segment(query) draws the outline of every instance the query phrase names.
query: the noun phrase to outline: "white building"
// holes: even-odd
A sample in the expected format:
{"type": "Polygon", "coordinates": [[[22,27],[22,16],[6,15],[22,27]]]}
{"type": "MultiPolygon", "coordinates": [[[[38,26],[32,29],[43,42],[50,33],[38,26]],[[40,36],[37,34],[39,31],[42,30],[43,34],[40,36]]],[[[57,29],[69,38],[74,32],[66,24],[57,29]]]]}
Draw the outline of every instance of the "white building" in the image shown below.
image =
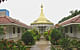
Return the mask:
{"type": "Polygon", "coordinates": [[[66,34],[65,35],[69,36],[71,38],[80,39],[80,15],[78,15],[76,16],[71,18],[63,22],[59,23],[59,25],[64,27],[63,31],[65,32],[62,32],[66,34]]]}
{"type": "Polygon", "coordinates": [[[31,22],[31,26],[37,30],[41,33],[43,34],[44,32],[49,30],[53,25],[53,23],[51,22],[44,16],[43,11],[43,5],[41,5],[41,13],[38,19],[36,20],[32,23],[31,22]]]}
{"type": "MultiPolygon", "coordinates": [[[[15,39],[16,40],[21,39],[22,33],[30,27],[25,24],[17,20],[10,17],[6,15],[1,15],[0,18],[0,29],[2,27],[3,29],[3,33],[4,31],[3,35],[1,32],[0,35],[0,39],[4,38],[5,39],[15,39]]],[[[2,11],[0,13],[2,12],[2,14],[4,10],[2,11]]],[[[2,30],[0,30],[0,31],[1,31],[2,30]]]]}

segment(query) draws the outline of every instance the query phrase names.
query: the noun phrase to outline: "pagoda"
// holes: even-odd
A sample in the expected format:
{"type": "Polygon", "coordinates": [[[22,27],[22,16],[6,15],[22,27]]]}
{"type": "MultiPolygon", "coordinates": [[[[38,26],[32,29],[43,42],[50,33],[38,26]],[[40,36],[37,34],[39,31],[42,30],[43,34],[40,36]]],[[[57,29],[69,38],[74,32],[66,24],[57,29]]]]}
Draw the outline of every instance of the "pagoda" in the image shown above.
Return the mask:
{"type": "Polygon", "coordinates": [[[50,29],[53,25],[53,23],[46,18],[43,12],[43,5],[41,3],[41,12],[39,18],[32,23],[31,24],[32,28],[34,28],[40,32],[42,34],[47,31],[50,30],[50,29]]]}

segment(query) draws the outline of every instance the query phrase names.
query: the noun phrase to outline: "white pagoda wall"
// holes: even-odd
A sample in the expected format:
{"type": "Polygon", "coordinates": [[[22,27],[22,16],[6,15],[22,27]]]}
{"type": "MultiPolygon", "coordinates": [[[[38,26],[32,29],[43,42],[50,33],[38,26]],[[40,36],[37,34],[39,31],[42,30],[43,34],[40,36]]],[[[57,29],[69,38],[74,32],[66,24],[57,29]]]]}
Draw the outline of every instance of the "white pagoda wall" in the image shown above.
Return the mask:
{"type": "Polygon", "coordinates": [[[38,27],[42,26],[45,27],[46,27],[44,31],[47,31],[54,25],[50,24],[35,24],[30,26],[32,26],[32,27],[39,31],[40,31],[38,27]]]}

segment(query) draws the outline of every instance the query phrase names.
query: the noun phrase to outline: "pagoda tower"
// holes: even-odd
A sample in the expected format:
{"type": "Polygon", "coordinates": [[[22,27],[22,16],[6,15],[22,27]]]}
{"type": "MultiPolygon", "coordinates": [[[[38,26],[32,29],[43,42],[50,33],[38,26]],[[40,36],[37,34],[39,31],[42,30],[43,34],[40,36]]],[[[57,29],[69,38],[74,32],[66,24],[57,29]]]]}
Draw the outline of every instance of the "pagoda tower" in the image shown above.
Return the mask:
{"type": "Polygon", "coordinates": [[[39,18],[32,23],[31,24],[32,28],[35,28],[37,30],[42,34],[47,31],[50,30],[50,29],[53,25],[53,23],[48,20],[45,16],[43,12],[43,5],[41,3],[41,12],[39,18]]]}

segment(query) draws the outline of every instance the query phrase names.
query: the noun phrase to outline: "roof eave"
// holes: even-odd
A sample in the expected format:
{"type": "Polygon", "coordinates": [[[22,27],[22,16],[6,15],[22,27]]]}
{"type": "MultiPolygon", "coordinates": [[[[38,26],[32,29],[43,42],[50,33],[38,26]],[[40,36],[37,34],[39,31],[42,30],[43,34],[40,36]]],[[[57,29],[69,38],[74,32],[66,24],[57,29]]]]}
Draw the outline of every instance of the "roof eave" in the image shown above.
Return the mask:
{"type": "Polygon", "coordinates": [[[13,25],[21,27],[27,28],[27,27],[20,25],[13,23],[8,23],[6,24],[0,24],[1,25],[13,25]]]}
{"type": "Polygon", "coordinates": [[[36,24],[52,24],[53,26],[53,23],[31,23],[31,25],[36,24]]]}

